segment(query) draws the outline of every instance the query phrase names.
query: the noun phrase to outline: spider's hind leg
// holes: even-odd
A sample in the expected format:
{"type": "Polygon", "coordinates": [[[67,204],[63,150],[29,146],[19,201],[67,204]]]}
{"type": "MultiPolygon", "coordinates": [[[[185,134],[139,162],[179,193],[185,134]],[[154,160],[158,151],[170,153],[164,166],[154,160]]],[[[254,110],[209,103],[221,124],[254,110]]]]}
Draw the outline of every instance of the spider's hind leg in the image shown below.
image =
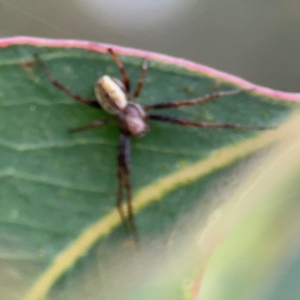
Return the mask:
{"type": "Polygon", "coordinates": [[[52,85],[66,94],[75,100],[87,105],[100,109],[102,109],[99,103],[96,101],[88,99],[74,93],[69,89],[66,87],[56,79],[54,77],[46,65],[41,59],[38,54],[35,54],[34,57],[36,61],[42,69],[45,74],[52,85]]]}
{"type": "Polygon", "coordinates": [[[146,59],[143,60],[143,61],[141,73],[138,82],[136,89],[134,93],[134,99],[137,99],[139,96],[143,87],[143,86],[146,76],[149,64],[149,61],[146,59]]]}
{"type": "Polygon", "coordinates": [[[123,82],[126,90],[126,92],[129,96],[130,90],[130,80],[127,74],[127,72],[123,64],[112,48],[109,48],[107,49],[109,53],[112,57],[114,61],[119,69],[121,73],[123,78],[123,82]]]}

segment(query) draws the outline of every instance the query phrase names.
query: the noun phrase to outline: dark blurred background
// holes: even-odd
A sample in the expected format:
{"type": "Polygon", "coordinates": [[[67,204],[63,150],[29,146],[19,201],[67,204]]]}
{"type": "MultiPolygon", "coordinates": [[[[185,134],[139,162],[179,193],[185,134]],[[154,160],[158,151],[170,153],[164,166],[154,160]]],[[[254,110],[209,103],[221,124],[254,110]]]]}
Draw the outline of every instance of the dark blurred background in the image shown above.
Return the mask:
{"type": "Polygon", "coordinates": [[[55,38],[83,39],[115,44],[165,53],[174,56],[186,58],[204,64],[238,75],[253,82],[280,90],[300,92],[300,0],[292,0],[172,0],[62,0],[58,1],[48,0],[0,0],[0,36],[28,35],[55,38]]]}

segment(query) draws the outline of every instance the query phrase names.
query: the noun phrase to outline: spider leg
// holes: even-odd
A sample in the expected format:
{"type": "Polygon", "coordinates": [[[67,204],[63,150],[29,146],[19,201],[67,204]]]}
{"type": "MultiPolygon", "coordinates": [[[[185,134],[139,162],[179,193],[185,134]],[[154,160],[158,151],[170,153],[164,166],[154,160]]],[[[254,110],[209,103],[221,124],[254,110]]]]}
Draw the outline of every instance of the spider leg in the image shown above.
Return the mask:
{"type": "Polygon", "coordinates": [[[39,54],[36,54],[34,55],[35,59],[42,69],[50,82],[54,86],[65,93],[67,95],[71,97],[75,100],[87,105],[100,109],[102,109],[98,102],[93,100],[88,99],[74,93],[66,87],[53,77],[53,76],[45,64],[40,58],[38,55],[39,54]]]}
{"type": "Polygon", "coordinates": [[[127,94],[131,93],[130,92],[130,81],[125,68],[123,64],[118,57],[112,48],[109,48],[107,49],[109,53],[112,57],[118,67],[119,68],[123,78],[123,82],[126,89],[127,94]]]}
{"type": "Polygon", "coordinates": [[[117,208],[123,224],[126,225],[126,221],[125,216],[123,210],[122,202],[123,196],[123,172],[122,167],[118,158],[118,169],[117,173],[118,179],[118,190],[117,195],[116,206],[117,208]]]}
{"type": "Polygon", "coordinates": [[[134,97],[135,99],[138,98],[140,94],[143,87],[144,82],[146,75],[148,69],[149,63],[147,59],[144,59],[143,61],[142,68],[140,76],[136,89],[134,93],[134,97]]]}
{"type": "Polygon", "coordinates": [[[180,125],[183,126],[192,126],[202,128],[220,128],[250,130],[261,130],[272,129],[272,127],[256,126],[250,126],[239,124],[221,123],[217,123],[199,122],[186,120],[163,115],[148,115],[148,118],[152,120],[158,121],[167,122],[180,125]]]}
{"type": "Polygon", "coordinates": [[[247,90],[244,89],[239,89],[235,90],[227,91],[222,91],[210,94],[208,94],[200,98],[191,99],[189,100],[173,101],[158,103],[152,105],[148,105],[144,106],[145,111],[146,110],[158,109],[173,108],[177,108],[181,106],[191,106],[208,102],[221,97],[235,95],[243,92],[247,90]]]}
{"type": "Polygon", "coordinates": [[[116,204],[120,214],[122,221],[124,220],[124,215],[123,211],[121,207],[122,195],[121,189],[123,188],[123,183],[125,187],[126,191],[127,211],[128,222],[132,232],[134,240],[137,245],[140,245],[137,229],[135,223],[132,204],[131,186],[130,181],[130,165],[129,167],[130,159],[130,136],[124,133],[121,133],[119,138],[118,151],[118,170],[119,187],[118,191],[116,204]],[[119,174],[122,174],[121,177],[119,174]]]}
{"type": "Polygon", "coordinates": [[[70,130],[70,133],[73,133],[95,128],[100,127],[107,124],[112,119],[107,119],[103,120],[99,120],[87,125],[81,127],[75,128],[70,130]]]}

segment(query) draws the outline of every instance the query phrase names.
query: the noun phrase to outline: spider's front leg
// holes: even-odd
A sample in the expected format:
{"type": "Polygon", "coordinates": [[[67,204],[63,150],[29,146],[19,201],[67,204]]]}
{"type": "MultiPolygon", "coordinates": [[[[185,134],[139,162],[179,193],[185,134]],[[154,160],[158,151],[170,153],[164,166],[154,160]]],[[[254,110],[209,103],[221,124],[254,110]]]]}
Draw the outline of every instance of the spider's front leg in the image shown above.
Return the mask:
{"type": "Polygon", "coordinates": [[[175,101],[171,101],[158,103],[151,105],[147,105],[143,107],[146,111],[159,109],[174,108],[178,108],[182,106],[192,106],[209,102],[222,97],[236,95],[248,91],[244,89],[236,89],[238,90],[221,91],[210,94],[208,94],[202,97],[193,99],[175,101]]]}
{"type": "Polygon", "coordinates": [[[163,115],[156,115],[148,114],[148,119],[156,121],[166,122],[175,124],[183,126],[192,126],[200,128],[210,128],[214,129],[219,128],[232,129],[253,130],[261,130],[274,129],[273,127],[257,126],[250,126],[241,124],[227,123],[220,123],[200,122],[194,121],[176,118],[174,117],[163,115]]]}
{"type": "Polygon", "coordinates": [[[119,139],[117,155],[118,165],[118,169],[117,173],[118,177],[118,188],[116,204],[118,210],[123,223],[125,223],[125,216],[123,210],[122,202],[123,198],[123,190],[126,189],[127,212],[127,216],[129,225],[131,230],[136,244],[138,245],[140,244],[137,230],[135,223],[132,204],[132,200],[130,178],[130,135],[121,132],[119,139]]]}

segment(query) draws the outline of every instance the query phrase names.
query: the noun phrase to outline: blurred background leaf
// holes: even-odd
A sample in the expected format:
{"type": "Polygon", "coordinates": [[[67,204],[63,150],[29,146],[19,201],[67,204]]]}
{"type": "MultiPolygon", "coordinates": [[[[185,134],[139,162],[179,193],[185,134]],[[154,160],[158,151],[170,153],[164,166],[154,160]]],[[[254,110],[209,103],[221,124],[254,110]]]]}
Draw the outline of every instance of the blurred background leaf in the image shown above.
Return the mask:
{"type": "Polygon", "coordinates": [[[229,201],[230,205],[235,204],[233,209],[229,210],[229,213],[224,215],[216,229],[220,231],[230,224],[236,225],[222,245],[218,247],[211,259],[206,270],[204,279],[202,284],[203,288],[195,299],[215,300],[238,299],[297,299],[299,295],[299,288],[298,281],[300,272],[299,263],[300,231],[299,215],[300,209],[299,195],[300,165],[300,134],[292,129],[300,126],[299,115],[293,121],[291,129],[291,136],[289,140],[282,140],[276,151],[260,168],[252,173],[245,183],[241,185],[239,190],[229,201]]]}
{"type": "Polygon", "coordinates": [[[199,62],[238,75],[258,84],[282,90],[299,92],[300,64],[299,56],[300,50],[299,32],[300,28],[300,0],[213,0],[191,0],[187,1],[173,0],[154,1],[150,0],[129,0],[125,2],[121,0],[63,0],[59,1],[45,0],[41,1],[29,0],[0,0],[0,36],[26,35],[56,38],[65,38],[91,40],[150,50],[188,59],[199,62]]]}

